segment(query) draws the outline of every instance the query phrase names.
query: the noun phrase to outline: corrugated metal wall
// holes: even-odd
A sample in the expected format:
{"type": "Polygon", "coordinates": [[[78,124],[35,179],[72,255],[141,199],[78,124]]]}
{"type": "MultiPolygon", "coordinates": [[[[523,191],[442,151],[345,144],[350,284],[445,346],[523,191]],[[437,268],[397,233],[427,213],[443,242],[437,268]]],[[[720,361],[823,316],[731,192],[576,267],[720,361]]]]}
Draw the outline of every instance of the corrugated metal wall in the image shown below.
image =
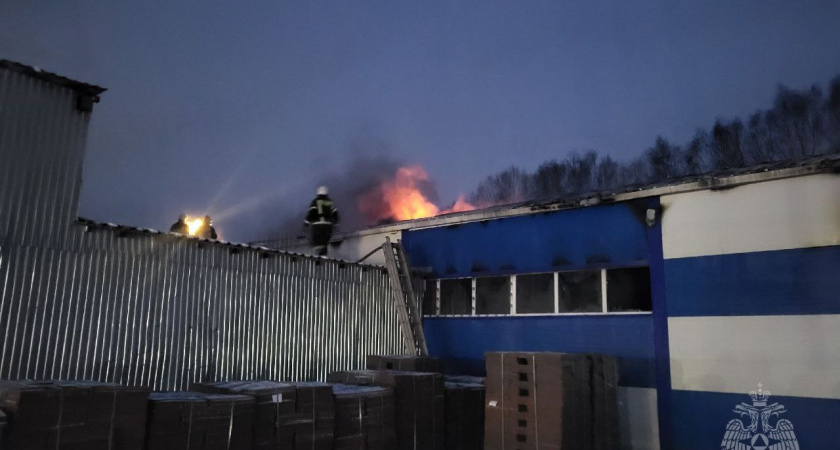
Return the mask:
{"type": "Polygon", "coordinates": [[[159,390],[186,389],[195,380],[271,378],[285,380],[324,379],[328,371],[361,368],[368,353],[401,353],[403,349],[396,313],[390,300],[387,274],[375,268],[147,233],[121,235],[119,230],[95,229],[86,232],[84,226],[74,225],[89,114],[76,111],[74,91],[0,68],[0,379],[39,378],[90,379],[151,386],[159,390]]]}

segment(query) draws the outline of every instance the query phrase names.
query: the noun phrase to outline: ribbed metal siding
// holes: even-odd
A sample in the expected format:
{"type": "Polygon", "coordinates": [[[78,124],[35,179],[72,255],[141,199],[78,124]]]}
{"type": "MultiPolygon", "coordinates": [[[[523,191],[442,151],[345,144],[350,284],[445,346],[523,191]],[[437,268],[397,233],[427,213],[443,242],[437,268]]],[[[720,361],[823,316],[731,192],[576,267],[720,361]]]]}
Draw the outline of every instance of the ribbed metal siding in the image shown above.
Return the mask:
{"type": "Polygon", "coordinates": [[[0,69],[0,245],[11,242],[53,246],[59,245],[66,231],[75,218],[80,186],[85,141],[90,114],[76,110],[76,92],[11,70],[0,69]]]}
{"type": "Polygon", "coordinates": [[[363,367],[365,355],[403,353],[400,331],[393,304],[388,297],[388,277],[378,268],[279,254],[267,256],[249,249],[231,253],[229,247],[161,236],[117,237],[113,231],[77,232],[66,250],[29,246],[3,247],[0,263],[0,378],[35,378],[90,379],[176,390],[186,389],[192,381],[231,379],[323,380],[328,372],[363,367]]]}
{"type": "Polygon", "coordinates": [[[163,235],[141,234],[120,238],[118,229],[86,232],[75,221],[89,114],[76,111],[76,95],[73,90],[0,68],[0,379],[35,378],[89,379],[150,386],[159,390],[187,389],[191,381],[229,379],[323,380],[329,371],[362,368],[366,353],[402,353],[402,340],[385,273],[377,268],[209,243],[163,235]]]}

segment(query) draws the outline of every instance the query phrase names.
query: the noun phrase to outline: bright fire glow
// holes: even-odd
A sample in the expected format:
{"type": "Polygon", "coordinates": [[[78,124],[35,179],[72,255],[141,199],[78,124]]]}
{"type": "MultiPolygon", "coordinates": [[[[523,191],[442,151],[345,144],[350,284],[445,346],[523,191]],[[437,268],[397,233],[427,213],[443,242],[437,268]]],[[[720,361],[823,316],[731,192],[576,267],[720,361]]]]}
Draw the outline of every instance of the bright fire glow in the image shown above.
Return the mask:
{"type": "Polygon", "coordinates": [[[379,191],[382,204],[377,206],[370,204],[371,198],[363,198],[361,207],[363,211],[376,220],[390,219],[399,221],[431,217],[441,214],[473,210],[474,206],[467,202],[465,197],[461,194],[452,208],[442,210],[425,196],[422,188],[432,183],[428,174],[421,166],[406,166],[398,169],[393,179],[387,180],[381,183],[379,191]]]}
{"type": "Polygon", "coordinates": [[[428,182],[429,177],[425,170],[419,166],[400,167],[393,180],[389,180],[383,183],[382,188],[383,196],[386,203],[390,208],[391,217],[397,220],[408,220],[434,216],[439,213],[439,208],[428,200],[420,190],[420,183],[428,182]]]}
{"type": "Polygon", "coordinates": [[[196,218],[192,219],[188,216],[185,220],[185,222],[188,226],[188,231],[190,236],[195,236],[203,223],[203,218],[196,218]]]}

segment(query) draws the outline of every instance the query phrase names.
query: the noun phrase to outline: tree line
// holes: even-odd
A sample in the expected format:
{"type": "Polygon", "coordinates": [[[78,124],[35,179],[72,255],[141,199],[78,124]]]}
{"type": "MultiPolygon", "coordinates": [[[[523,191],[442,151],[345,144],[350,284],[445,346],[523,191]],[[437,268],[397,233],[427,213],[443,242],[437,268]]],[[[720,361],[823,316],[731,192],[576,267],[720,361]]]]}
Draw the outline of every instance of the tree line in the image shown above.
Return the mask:
{"type": "Polygon", "coordinates": [[[532,199],[547,199],[586,192],[615,189],[627,186],[652,183],[675,177],[701,174],[706,172],[801,158],[840,151],[840,75],[830,82],[826,94],[817,84],[801,91],[779,85],[772,107],[763,111],[757,111],[744,120],[737,118],[731,120],[717,119],[710,129],[698,129],[693,138],[680,146],[658,135],[652,146],[630,162],[619,162],[607,155],[599,155],[597,151],[573,152],[564,160],[555,159],[544,162],[532,173],[513,166],[482,180],[469,197],[470,202],[479,206],[496,205],[532,199]]]}

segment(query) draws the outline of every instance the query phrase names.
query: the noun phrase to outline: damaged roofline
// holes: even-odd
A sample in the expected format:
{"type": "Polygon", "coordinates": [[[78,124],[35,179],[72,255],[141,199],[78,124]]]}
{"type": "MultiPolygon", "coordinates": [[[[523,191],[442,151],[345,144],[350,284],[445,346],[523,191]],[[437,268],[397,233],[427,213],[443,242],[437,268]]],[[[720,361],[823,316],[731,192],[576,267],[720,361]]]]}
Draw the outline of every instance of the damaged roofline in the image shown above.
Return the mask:
{"type": "Polygon", "coordinates": [[[757,170],[741,174],[716,176],[712,174],[685,182],[675,181],[659,186],[655,185],[613,193],[602,192],[590,195],[582,195],[555,201],[519,203],[433,217],[399,222],[391,224],[374,226],[359,230],[342,233],[335,236],[334,240],[386,233],[392,233],[410,229],[414,230],[495,219],[571,209],[607,203],[613,203],[651,197],[705,190],[718,190],[767,181],[798,177],[823,173],[840,173],[840,154],[829,154],[793,162],[795,165],[771,170],[772,165],[757,166],[757,170]],[[768,167],[761,171],[760,167],[768,167]]]}

